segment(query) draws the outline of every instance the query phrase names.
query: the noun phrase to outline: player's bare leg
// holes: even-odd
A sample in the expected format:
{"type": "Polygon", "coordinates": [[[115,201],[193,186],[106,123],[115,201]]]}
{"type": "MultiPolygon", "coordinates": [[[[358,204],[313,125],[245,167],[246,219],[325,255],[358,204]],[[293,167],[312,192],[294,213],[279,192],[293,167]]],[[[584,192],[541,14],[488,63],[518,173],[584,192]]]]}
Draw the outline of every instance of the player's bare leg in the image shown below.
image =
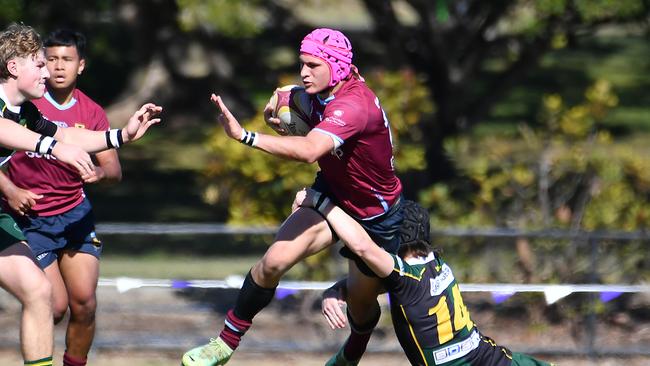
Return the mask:
{"type": "Polygon", "coordinates": [[[237,347],[242,337],[249,328],[255,315],[268,305],[273,298],[275,289],[283,275],[299,261],[324,249],[332,244],[333,237],[329,227],[322,217],[312,209],[300,208],[287,218],[280,228],[272,246],[268,249],[263,258],[254,265],[247,276],[239,293],[235,308],[229,311],[225,320],[225,325],[219,337],[213,340],[208,344],[188,351],[183,357],[183,366],[207,366],[224,365],[230,358],[233,352],[237,347]]]}
{"type": "Polygon", "coordinates": [[[64,366],[70,365],[75,366],[85,365],[88,353],[92,345],[95,332],[95,314],[97,305],[96,298],[96,290],[99,274],[99,260],[91,254],[70,251],[64,251],[59,260],[59,266],[69,298],[70,316],[66,334],[66,348],[64,356],[64,366]]]}
{"type": "Polygon", "coordinates": [[[51,286],[43,272],[34,261],[30,250],[25,243],[18,243],[0,252],[0,286],[8,291],[18,299],[22,305],[21,326],[20,337],[22,354],[25,361],[42,361],[38,364],[47,365],[52,365],[51,359],[53,350],[53,330],[51,296],[51,286]]]}
{"type": "Polygon", "coordinates": [[[68,308],[68,296],[64,281],[60,272],[58,264],[58,261],[54,261],[43,270],[52,287],[52,307],[54,324],[60,323],[64,318],[68,308]]]}

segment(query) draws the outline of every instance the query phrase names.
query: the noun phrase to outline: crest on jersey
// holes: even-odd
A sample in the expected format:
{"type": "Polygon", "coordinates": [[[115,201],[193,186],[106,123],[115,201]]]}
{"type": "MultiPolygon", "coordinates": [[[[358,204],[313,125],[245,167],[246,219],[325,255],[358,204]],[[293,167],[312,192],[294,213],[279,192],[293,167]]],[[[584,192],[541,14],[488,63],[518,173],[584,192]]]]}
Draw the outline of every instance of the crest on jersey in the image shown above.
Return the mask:
{"type": "Polygon", "coordinates": [[[84,124],[80,123],[75,123],[74,126],[75,128],[79,128],[84,129],[86,128],[84,124]]]}

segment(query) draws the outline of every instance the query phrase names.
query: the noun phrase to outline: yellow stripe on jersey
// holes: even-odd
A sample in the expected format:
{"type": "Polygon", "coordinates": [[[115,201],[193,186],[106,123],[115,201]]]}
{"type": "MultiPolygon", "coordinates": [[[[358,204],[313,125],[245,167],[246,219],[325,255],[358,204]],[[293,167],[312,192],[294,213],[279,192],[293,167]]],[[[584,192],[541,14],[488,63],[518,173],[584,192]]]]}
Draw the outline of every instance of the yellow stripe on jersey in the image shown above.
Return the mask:
{"type": "Polygon", "coordinates": [[[397,272],[402,276],[411,278],[416,280],[417,281],[421,281],[424,273],[426,271],[426,267],[422,268],[422,269],[418,275],[414,275],[409,273],[402,272],[399,268],[393,268],[393,271],[397,272]]]}
{"type": "Polygon", "coordinates": [[[418,349],[420,353],[425,366],[428,366],[428,364],[421,347],[418,342],[416,337],[412,326],[409,321],[404,309],[404,305],[400,305],[400,308],[405,319],[409,327],[410,332],[414,342],[418,349]]]}

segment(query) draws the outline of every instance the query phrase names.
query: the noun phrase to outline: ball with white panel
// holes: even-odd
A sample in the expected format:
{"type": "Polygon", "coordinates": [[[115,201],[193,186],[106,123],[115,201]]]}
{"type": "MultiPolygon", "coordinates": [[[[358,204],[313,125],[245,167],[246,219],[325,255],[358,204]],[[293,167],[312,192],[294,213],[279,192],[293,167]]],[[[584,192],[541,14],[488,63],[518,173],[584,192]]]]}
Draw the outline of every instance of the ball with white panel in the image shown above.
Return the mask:
{"type": "Polygon", "coordinates": [[[288,135],[299,136],[306,136],[312,128],[309,123],[312,107],[309,94],[305,90],[305,88],[297,85],[285,85],[276,89],[271,97],[269,103],[273,108],[272,117],[280,119],[280,127],[284,129],[288,135]]]}

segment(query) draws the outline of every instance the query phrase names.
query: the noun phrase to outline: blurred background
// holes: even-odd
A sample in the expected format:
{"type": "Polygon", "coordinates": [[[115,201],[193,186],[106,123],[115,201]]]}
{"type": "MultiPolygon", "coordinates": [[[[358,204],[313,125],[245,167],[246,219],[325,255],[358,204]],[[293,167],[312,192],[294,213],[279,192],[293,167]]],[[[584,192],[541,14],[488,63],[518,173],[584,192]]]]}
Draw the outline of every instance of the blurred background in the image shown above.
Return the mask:
{"type": "MultiPolygon", "coordinates": [[[[273,133],[264,123],[260,112],[276,86],[299,83],[297,58],[300,39],[316,26],[341,29],[353,43],[354,61],[370,86],[375,90],[391,122],[398,173],[405,186],[405,196],[429,208],[436,241],[462,283],[577,284],[645,285],[650,281],[649,239],[650,203],[650,0],[244,0],[0,1],[0,25],[21,21],[45,35],[60,26],[76,29],[88,36],[89,48],[86,68],[78,87],[106,108],[113,127],[122,126],[134,109],[148,100],[164,106],[163,122],[139,143],[120,150],[125,179],[118,186],[88,186],[105,248],[102,269],[103,278],[218,279],[244,274],[272,240],[273,229],[288,215],[294,191],[310,184],[317,167],[281,160],[229,140],[216,124],[216,110],[209,101],[210,92],[219,93],[247,129],[273,133]],[[156,223],[167,229],[177,224],[205,224],[212,229],[165,232],[155,225],[135,234],[127,229],[134,223],[156,223]],[[214,222],[240,231],[217,230],[214,222]]],[[[564,364],[610,364],[595,356],[610,346],[610,356],[629,359],[650,352],[650,293],[644,289],[619,294],[604,302],[592,293],[574,293],[548,305],[543,293],[524,293],[498,301],[488,292],[467,295],[470,310],[498,342],[548,352],[552,359],[572,348],[575,359],[564,364]]],[[[197,320],[188,327],[200,333],[187,344],[215,332],[232,297],[212,290],[160,290],[169,303],[159,311],[203,312],[214,321],[197,320]]],[[[332,281],[347,271],[334,249],[311,258],[290,272],[288,280],[332,281]]],[[[305,318],[318,316],[318,296],[306,291],[290,295],[300,306],[278,301],[270,312],[298,306],[305,318]]],[[[103,338],[100,324],[97,349],[117,347],[103,338]]],[[[114,314],[125,314],[116,296],[104,295],[116,301],[114,314]]]]}

